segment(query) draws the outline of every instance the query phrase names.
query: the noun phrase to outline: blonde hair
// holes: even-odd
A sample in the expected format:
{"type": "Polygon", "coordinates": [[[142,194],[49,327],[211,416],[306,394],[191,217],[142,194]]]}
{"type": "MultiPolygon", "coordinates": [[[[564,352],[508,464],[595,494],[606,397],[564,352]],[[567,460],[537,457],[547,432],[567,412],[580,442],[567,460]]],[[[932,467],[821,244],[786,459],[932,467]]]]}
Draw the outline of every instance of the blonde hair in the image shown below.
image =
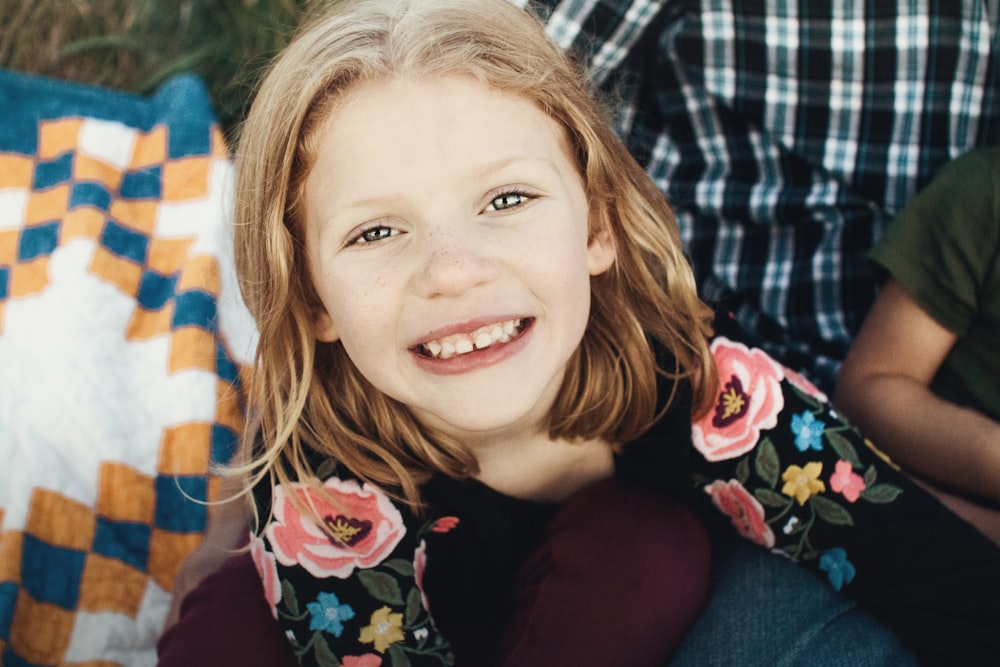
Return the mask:
{"type": "Polygon", "coordinates": [[[319,306],[306,260],[303,203],[304,183],[317,157],[317,142],[326,122],[335,122],[336,107],[356,84],[399,76],[469,75],[498,91],[531,101],[564,128],[585,184],[591,213],[591,234],[609,233],[618,253],[612,269],[592,279],[592,314],[582,342],[569,364],[548,425],[551,438],[602,439],[618,445],[641,435],[657,418],[657,373],[690,383],[695,414],[708,409],[717,386],[708,344],[711,312],[699,299],[671,210],[656,187],[615,136],[588,91],[582,73],[547,39],[539,19],[503,0],[344,0],[305,27],[273,64],[259,90],[241,134],[237,160],[236,265],[243,296],[260,333],[250,400],[257,441],[251,484],[270,473],[272,484],[313,477],[310,460],[330,459],[419,508],[419,485],[436,471],[459,478],[476,474],[476,460],[464,446],[420,424],[405,406],[375,390],[355,368],[340,343],[316,343],[313,321],[319,306]],[[664,370],[658,367],[650,341],[658,341],[673,358],[664,370]]]}

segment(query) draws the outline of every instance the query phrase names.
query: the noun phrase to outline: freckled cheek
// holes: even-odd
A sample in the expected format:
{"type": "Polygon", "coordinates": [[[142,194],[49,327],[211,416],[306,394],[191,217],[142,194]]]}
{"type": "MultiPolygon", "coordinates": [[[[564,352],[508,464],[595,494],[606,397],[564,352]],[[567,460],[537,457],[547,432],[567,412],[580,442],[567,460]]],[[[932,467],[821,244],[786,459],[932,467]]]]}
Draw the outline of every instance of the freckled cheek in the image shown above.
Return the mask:
{"type": "Polygon", "coordinates": [[[337,288],[329,293],[327,301],[332,319],[349,353],[352,348],[368,346],[376,338],[384,341],[395,329],[395,320],[398,316],[398,300],[390,293],[385,280],[380,278],[376,278],[369,280],[351,280],[341,279],[337,284],[337,288]]]}

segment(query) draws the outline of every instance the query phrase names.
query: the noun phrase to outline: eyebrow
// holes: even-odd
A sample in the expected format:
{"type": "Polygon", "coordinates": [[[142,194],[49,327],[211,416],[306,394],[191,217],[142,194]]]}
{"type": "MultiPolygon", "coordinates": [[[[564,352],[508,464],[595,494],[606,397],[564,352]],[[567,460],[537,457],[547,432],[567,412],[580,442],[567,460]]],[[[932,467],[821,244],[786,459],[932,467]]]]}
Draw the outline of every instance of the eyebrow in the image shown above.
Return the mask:
{"type": "MultiPolygon", "coordinates": [[[[506,156],[473,168],[471,172],[475,178],[481,179],[494,172],[499,171],[517,163],[528,163],[542,167],[554,174],[558,174],[558,169],[552,161],[546,158],[521,156],[506,156]]],[[[375,196],[351,201],[342,206],[337,207],[339,211],[347,211],[364,208],[385,206],[398,198],[392,194],[388,196],[375,196]]]]}
{"type": "Polygon", "coordinates": [[[484,177],[492,172],[499,171],[513,164],[521,162],[529,163],[542,166],[551,171],[558,173],[556,165],[550,159],[539,157],[515,156],[503,157],[480,166],[473,171],[477,177],[484,177]]]}

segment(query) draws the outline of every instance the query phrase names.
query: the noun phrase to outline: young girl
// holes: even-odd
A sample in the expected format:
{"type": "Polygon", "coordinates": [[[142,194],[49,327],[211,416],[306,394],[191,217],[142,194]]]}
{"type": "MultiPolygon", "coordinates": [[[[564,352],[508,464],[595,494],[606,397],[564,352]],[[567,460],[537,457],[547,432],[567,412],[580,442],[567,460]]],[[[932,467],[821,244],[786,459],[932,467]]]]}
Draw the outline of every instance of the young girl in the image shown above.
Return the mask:
{"type": "Polygon", "coordinates": [[[803,379],[726,335],[711,340],[710,310],[699,301],[670,210],[652,183],[610,131],[577,71],[545,37],[537,19],[502,0],[350,0],[309,25],[277,60],[262,85],[240,138],[237,208],[237,271],[260,336],[251,402],[254,424],[250,477],[256,513],[250,547],[269,610],[303,665],[665,664],[703,605],[708,573],[705,533],[684,506],[706,511],[707,521],[814,569],[834,587],[860,600],[924,658],[977,658],[998,648],[1000,551],[899,474],[838,417],[803,379]]]}

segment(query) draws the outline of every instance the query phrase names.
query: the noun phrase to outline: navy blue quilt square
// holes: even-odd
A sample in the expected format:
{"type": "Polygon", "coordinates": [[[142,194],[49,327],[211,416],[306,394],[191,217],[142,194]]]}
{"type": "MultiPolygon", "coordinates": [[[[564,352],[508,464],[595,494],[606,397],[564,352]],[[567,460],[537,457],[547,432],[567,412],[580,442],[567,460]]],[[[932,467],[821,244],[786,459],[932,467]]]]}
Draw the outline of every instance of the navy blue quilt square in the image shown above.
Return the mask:
{"type": "Polygon", "coordinates": [[[160,199],[162,192],[162,174],[160,166],[156,166],[125,173],[120,188],[120,194],[122,198],[139,200],[148,199],[160,199]]]}
{"type": "Polygon", "coordinates": [[[91,206],[103,211],[108,211],[112,199],[111,194],[104,185],[94,182],[78,182],[73,185],[70,197],[69,206],[70,209],[86,206],[91,206]]]}
{"type": "Polygon", "coordinates": [[[162,308],[174,294],[178,278],[176,274],[167,276],[151,271],[145,271],[141,277],[137,298],[139,305],[143,308],[154,311],[162,308]]]}
{"type": "MultiPolygon", "coordinates": [[[[19,238],[17,258],[22,262],[49,255],[54,251],[58,244],[59,229],[60,223],[56,222],[22,228],[19,238]]],[[[6,294],[6,280],[0,278],[0,293],[6,294]]]]}
{"type": "Polygon", "coordinates": [[[157,476],[156,481],[156,505],[154,522],[157,528],[175,532],[199,532],[205,529],[207,522],[208,485],[206,476],[179,476],[157,476]]]}
{"type": "Polygon", "coordinates": [[[211,436],[211,459],[213,464],[228,464],[231,460],[236,451],[238,443],[239,435],[231,429],[223,425],[217,423],[213,424],[211,436]]]}
{"type": "Polygon", "coordinates": [[[52,604],[71,611],[75,611],[79,598],[79,587],[86,556],[84,552],[52,545],[26,533],[23,538],[22,579],[24,590],[38,601],[52,604]]]}
{"type": "Polygon", "coordinates": [[[217,313],[215,297],[209,293],[199,290],[190,290],[178,294],[175,301],[176,305],[171,325],[175,328],[185,326],[197,326],[209,331],[213,331],[217,328],[216,317],[217,313]]]}
{"type": "Polygon", "coordinates": [[[149,525],[143,523],[116,521],[98,516],[93,547],[94,553],[119,560],[145,572],[147,568],[151,529],[149,525]]]}
{"type": "Polygon", "coordinates": [[[132,230],[117,223],[113,220],[109,220],[105,226],[101,236],[101,243],[111,252],[140,264],[145,264],[149,245],[149,238],[141,233],[132,230]]]}
{"type": "Polygon", "coordinates": [[[35,166],[34,175],[32,185],[33,190],[43,190],[68,181],[72,179],[73,153],[66,153],[52,160],[40,162],[35,166]]]}

